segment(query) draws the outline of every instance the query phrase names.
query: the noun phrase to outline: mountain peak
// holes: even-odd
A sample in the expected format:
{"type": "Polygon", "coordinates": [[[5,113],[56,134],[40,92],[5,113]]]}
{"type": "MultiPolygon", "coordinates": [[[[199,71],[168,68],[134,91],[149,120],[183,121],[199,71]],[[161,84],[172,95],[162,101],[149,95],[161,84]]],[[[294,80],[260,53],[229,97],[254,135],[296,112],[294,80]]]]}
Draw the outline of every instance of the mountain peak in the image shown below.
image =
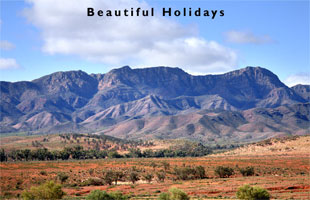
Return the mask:
{"type": "Polygon", "coordinates": [[[290,88],[292,89],[299,95],[309,102],[310,100],[310,85],[305,85],[300,84],[296,85],[290,88]]]}
{"type": "Polygon", "coordinates": [[[256,67],[249,66],[247,67],[230,72],[229,72],[224,75],[231,77],[238,77],[244,79],[253,80],[251,81],[255,80],[258,84],[265,85],[271,88],[274,87],[286,87],[286,85],[282,83],[279,79],[277,75],[265,68],[259,67],[260,66],[256,67]]]}
{"type": "Polygon", "coordinates": [[[131,67],[127,65],[122,67],[114,69],[113,69],[107,73],[116,73],[121,72],[119,73],[129,72],[133,70],[130,68],[131,67]]]}
{"type": "MultiPolygon", "coordinates": [[[[255,66],[247,66],[247,67],[236,70],[234,70],[241,73],[248,72],[253,72],[251,73],[256,72],[265,72],[272,73],[272,72],[265,68],[258,66],[253,67],[255,66]]],[[[234,72],[233,70],[232,72],[234,72]]]]}

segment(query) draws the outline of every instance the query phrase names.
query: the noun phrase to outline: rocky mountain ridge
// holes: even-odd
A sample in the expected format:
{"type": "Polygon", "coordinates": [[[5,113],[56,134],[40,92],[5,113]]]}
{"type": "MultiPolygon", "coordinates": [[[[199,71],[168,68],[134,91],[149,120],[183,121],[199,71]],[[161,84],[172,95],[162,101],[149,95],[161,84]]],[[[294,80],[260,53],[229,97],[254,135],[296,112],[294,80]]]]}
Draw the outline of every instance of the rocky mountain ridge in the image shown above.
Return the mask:
{"type": "Polygon", "coordinates": [[[212,110],[246,112],[245,110],[258,108],[263,109],[274,109],[280,106],[290,106],[298,103],[308,109],[306,104],[309,100],[309,86],[297,86],[290,88],[280,81],[277,76],[270,71],[260,67],[248,67],[219,75],[192,76],[179,68],[159,67],[135,69],[126,66],[121,68],[112,70],[105,74],[88,74],[82,71],[57,72],[31,81],[13,82],[0,81],[1,100],[0,107],[0,129],[2,133],[23,131],[40,133],[47,132],[91,132],[116,126],[122,122],[126,123],[137,119],[168,116],[174,116],[190,114],[204,110],[212,110]]]}

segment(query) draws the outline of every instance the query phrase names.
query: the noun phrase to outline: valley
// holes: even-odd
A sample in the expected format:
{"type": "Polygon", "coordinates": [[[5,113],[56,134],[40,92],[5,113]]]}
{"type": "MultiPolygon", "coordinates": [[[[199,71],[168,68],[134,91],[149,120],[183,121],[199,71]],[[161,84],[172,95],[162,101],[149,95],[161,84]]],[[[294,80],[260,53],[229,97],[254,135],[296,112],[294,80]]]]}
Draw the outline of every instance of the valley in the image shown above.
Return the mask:
{"type": "Polygon", "coordinates": [[[172,187],[176,187],[183,190],[193,199],[234,199],[237,189],[244,184],[249,184],[252,186],[258,186],[267,189],[273,199],[308,199],[310,190],[309,177],[309,154],[308,147],[310,143],[310,137],[308,136],[267,140],[262,142],[251,144],[232,150],[222,153],[212,154],[204,157],[166,158],[124,158],[89,160],[45,161],[13,162],[3,162],[0,164],[1,174],[1,197],[11,198],[19,194],[24,190],[43,183],[48,180],[52,180],[63,185],[63,189],[66,193],[65,199],[83,199],[93,190],[98,189],[108,191],[120,191],[125,194],[129,195],[131,199],[157,199],[160,193],[165,192],[172,187]],[[201,165],[205,170],[203,178],[196,178],[189,176],[184,177],[178,174],[178,170],[187,169],[194,169],[201,165]],[[113,183],[110,185],[106,183],[105,174],[111,170],[124,172],[124,176],[120,178],[117,184],[113,183]],[[231,167],[235,173],[229,177],[221,178],[215,173],[215,169],[219,166],[231,167]],[[247,167],[254,167],[254,174],[251,176],[243,176],[239,170],[247,167]],[[138,180],[132,183],[130,177],[131,172],[138,174],[138,180]],[[247,153],[247,149],[259,148],[258,153],[247,153]],[[61,173],[65,174],[69,177],[62,182],[59,178],[61,173]],[[145,179],[147,174],[153,175],[150,182],[145,179]],[[158,179],[158,174],[164,174],[164,179],[158,179]]]}

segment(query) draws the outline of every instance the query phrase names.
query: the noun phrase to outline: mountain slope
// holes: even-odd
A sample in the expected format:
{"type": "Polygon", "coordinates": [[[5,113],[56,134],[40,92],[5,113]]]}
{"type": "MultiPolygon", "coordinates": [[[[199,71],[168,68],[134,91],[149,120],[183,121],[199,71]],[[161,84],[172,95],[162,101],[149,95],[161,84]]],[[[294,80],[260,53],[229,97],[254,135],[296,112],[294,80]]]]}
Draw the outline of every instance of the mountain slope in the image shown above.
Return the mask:
{"type": "Polygon", "coordinates": [[[203,110],[186,114],[182,114],[175,116],[150,116],[137,119],[128,120],[117,124],[104,130],[100,131],[100,133],[121,138],[138,139],[170,139],[183,138],[208,142],[212,141],[223,142],[232,142],[241,141],[246,142],[251,141],[255,141],[275,136],[284,135],[297,135],[310,134],[310,103],[305,104],[297,104],[289,106],[282,106],[275,108],[255,108],[243,111],[227,111],[203,110]]]}
{"type": "Polygon", "coordinates": [[[295,92],[309,102],[310,100],[310,85],[302,85],[301,84],[291,87],[295,92]]]}
{"type": "MultiPolygon", "coordinates": [[[[0,116],[0,132],[22,131],[43,132],[85,131],[89,132],[111,126],[126,120],[148,117],[177,116],[196,112],[203,109],[215,110],[240,111],[255,108],[275,108],[282,105],[292,105],[298,103],[304,103],[308,101],[307,92],[299,88],[289,88],[280,81],[277,76],[268,70],[260,67],[249,67],[219,75],[193,76],[178,68],[158,67],[139,69],[133,69],[126,66],[121,68],[112,70],[106,74],[88,74],[82,71],[57,72],[29,82],[25,81],[12,83],[1,81],[0,86],[1,91],[0,116]]],[[[208,128],[217,132],[221,132],[218,127],[208,123],[208,128]]],[[[192,126],[189,126],[190,131],[192,126]]]]}

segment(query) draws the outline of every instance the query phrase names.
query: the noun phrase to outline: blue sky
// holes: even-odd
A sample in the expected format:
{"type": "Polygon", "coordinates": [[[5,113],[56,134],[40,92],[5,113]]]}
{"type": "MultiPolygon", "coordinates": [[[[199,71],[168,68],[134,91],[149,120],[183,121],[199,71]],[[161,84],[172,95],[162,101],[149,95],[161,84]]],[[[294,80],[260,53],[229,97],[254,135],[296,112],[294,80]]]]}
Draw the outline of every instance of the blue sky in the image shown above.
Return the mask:
{"type": "Polygon", "coordinates": [[[143,67],[163,65],[183,68],[187,72],[195,74],[221,73],[249,66],[260,66],[268,69],[277,74],[282,81],[289,85],[300,83],[309,84],[310,80],[309,45],[309,1],[186,1],[174,0],[166,1],[160,0],[146,1],[130,0],[126,1],[118,0],[112,1],[102,0],[76,1],[44,0],[28,1],[1,1],[1,13],[0,38],[1,42],[0,79],[7,81],[31,80],[56,71],[81,70],[91,73],[105,73],[113,68],[122,66],[127,64],[133,67],[143,67]],[[123,17],[119,18],[95,17],[86,17],[86,7],[93,7],[97,9],[118,9],[142,7],[146,9],[154,7],[157,13],[154,17],[123,17]],[[216,16],[213,20],[209,17],[161,17],[161,11],[162,7],[176,9],[190,8],[194,10],[200,7],[203,10],[224,10],[224,17],[216,16]]]}

